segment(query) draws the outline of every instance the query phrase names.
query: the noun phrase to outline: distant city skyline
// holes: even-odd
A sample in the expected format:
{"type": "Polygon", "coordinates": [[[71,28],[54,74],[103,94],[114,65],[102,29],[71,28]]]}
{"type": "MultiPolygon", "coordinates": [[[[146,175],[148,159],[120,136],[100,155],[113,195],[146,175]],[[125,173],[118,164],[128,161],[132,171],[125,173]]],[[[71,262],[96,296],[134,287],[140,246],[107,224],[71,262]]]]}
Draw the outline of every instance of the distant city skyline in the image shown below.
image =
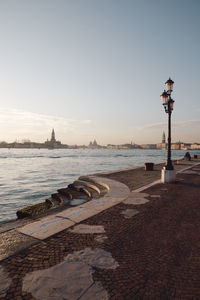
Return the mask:
{"type": "MultiPolygon", "coordinates": [[[[46,147],[61,148],[59,147],[63,148],[63,146],[73,146],[93,148],[103,148],[101,147],[113,148],[110,146],[127,146],[131,148],[139,147],[140,148],[146,148],[155,149],[155,148],[162,149],[166,149],[167,143],[167,141],[164,130],[162,133],[162,136],[160,136],[160,141],[158,141],[154,143],[141,143],[143,144],[136,143],[132,141],[127,141],[124,143],[119,144],[115,144],[110,142],[106,144],[103,144],[99,143],[97,139],[95,138],[88,143],[73,143],[75,144],[64,143],[61,141],[57,140],[56,135],[54,128],[52,128],[51,133],[46,137],[44,137],[42,141],[39,141],[33,140],[28,137],[20,140],[21,139],[16,139],[12,141],[5,140],[1,141],[0,142],[1,149],[3,145],[7,145],[6,147],[11,147],[8,145],[20,144],[20,145],[25,144],[26,146],[29,144],[31,148],[33,144],[36,148],[42,144],[46,147]]],[[[177,146],[172,149],[179,149],[179,145],[183,145],[184,148],[184,144],[198,145],[198,149],[200,149],[200,143],[194,141],[194,142],[183,141],[179,140],[180,141],[173,141],[172,144],[177,146]]]]}
{"type": "MultiPolygon", "coordinates": [[[[56,134],[59,140],[66,144],[83,144],[87,145],[92,140],[97,139],[100,144],[107,144],[111,143],[116,144],[121,144],[131,142],[138,144],[151,143],[159,143],[162,137],[163,131],[165,131],[167,139],[167,122],[147,124],[143,126],[137,126],[134,128],[137,134],[146,131],[148,132],[152,130],[156,132],[157,134],[153,140],[152,135],[146,139],[142,138],[134,138],[134,134],[129,136],[119,137],[108,137],[103,143],[101,140],[101,136],[95,135],[87,135],[84,133],[91,124],[91,120],[75,120],[52,116],[36,114],[17,110],[4,109],[0,109],[0,124],[7,129],[0,137],[0,141],[12,142],[18,140],[29,139],[36,142],[44,142],[44,139],[49,136],[49,132],[55,127],[56,134]],[[78,140],[80,133],[78,133],[78,126],[82,127],[82,137],[78,140]],[[5,134],[10,131],[9,135],[5,134]]],[[[184,138],[181,138],[181,134],[173,135],[172,139],[175,143],[180,140],[191,143],[196,142],[200,142],[200,139],[195,137],[189,129],[192,127],[196,127],[200,126],[200,121],[196,120],[187,120],[189,121],[177,122],[173,122],[173,130],[178,132],[185,127],[187,131],[184,138]]]]}
{"type": "Polygon", "coordinates": [[[57,139],[66,144],[87,144],[95,138],[100,145],[113,144],[123,144],[129,142],[140,144],[160,142],[163,130],[167,134],[167,118],[159,97],[164,89],[164,83],[170,76],[175,82],[173,95],[175,106],[172,116],[172,141],[200,142],[200,105],[198,88],[200,75],[200,40],[199,36],[200,24],[199,14],[200,4],[199,0],[171,0],[167,2],[163,0],[100,0],[36,0],[32,1],[18,0],[0,1],[0,36],[1,40],[0,73],[0,141],[9,141],[28,139],[38,142],[44,142],[44,138],[48,137],[51,129],[55,129],[57,139]]]}

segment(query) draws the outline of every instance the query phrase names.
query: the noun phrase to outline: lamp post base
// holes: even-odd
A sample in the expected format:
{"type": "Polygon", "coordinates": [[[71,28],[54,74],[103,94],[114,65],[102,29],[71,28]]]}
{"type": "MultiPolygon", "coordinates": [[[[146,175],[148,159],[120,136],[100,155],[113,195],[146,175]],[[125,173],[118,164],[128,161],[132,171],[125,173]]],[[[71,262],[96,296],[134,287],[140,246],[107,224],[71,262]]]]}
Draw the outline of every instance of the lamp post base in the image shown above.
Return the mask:
{"type": "Polygon", "coordinates": [[[166,168],[165,166],[162,170],[161,175],[161,182],[164,183],[170,183],[175,181],[176,179],[176,171],[174,170],[166,170],[166,168]]]}

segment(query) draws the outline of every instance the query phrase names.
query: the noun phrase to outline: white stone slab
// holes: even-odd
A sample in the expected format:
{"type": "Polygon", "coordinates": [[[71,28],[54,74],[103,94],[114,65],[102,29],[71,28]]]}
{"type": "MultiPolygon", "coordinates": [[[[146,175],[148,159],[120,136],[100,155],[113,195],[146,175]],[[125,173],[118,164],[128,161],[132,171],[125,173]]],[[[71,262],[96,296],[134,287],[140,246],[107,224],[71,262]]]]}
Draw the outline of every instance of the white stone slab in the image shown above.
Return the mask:
{"type": "Polygon", "coordinates": [[[94,283],[92,273],[94,273],[94,268],[107,269],[115,270],[119,265],[112,257],[111,253],[107,252],[100,248],[92,249],[86,248],[68,255],[63,262],[59,264],[44,270],[40,270],[27,273],[23,279],[22,291],[30,293],[38,300],[49,300],[68,299],[73,300],[82,299],[87,300],[91,299],[100,300],[108,300],[109,298],[107,292],[102,286],[101,282],[95,281],[94,283]]]}
{"type": "Polygon", "coordinates": [[[109,179],[105,178],[99,178],[94,176],[90,177],[95,180],[100,180],[104,183],[109,186],[110,189],[108,193],[103,197],[99,199],[95,199],[81,205],[80,207],[83,208],[91,210],[91,209],[96,211],[99,212],[103,211],[121,202],[129,195],[130,191],[128,187],[126,185],[114,180],[109,179]]]}
{"type": "Polygon", "coordinates": [[[68,299],[75,300],[80,299],[81,295],[85,293],[93,284],[93,280],[92,275],[93,271],[92,267],[82,262],[75,262],[69,263],[65,261],[61,263],[48,269],[36,271],[29,273],[24,277],[23,282],[22,290],[28,293],[31,293],[34,298],[38,300],[50,300],[68,299]]]}
{"type": "Polygon", "coordinates": [[[42,240],[47,238],[50,236],[70,227],[75,223],[70,220],[63,219],[55,216],[50,216],[45,218],[44,218],[39,221],[34,222],[17,229],[18,231],[22,233],[42,240]]]}
{"type": "Polygon", "coordinates": [[[132,191],[129,195],[124,201],[123,199],[123,203],[126,204],[139,205],[144,204],[150,201],[144,197],[149,197],[150,195],[146,193],[132,191]]]}
{"type": "Polygon", "coordinates": [[[70,232],[75,233],[82,234],[86,234],[105,233],[104,227],[101,225],[91,225],[83,224],[79,224],[74,227],[74,228],[69,230],[70,232]]]}
{"type": "Polygon", "coordinates": [[[138,205],[146,204],[145,203],[149,202],[149,200],[145,198],[141,197],[142,198],[135,198],[130,196],[122,202],[125,204],[138,205]]]}
{"type": "Polygon", "coordinates": [[[78,223],[92,216],[97,214],[98,212],[95,210],[90,209],[86,207],[78,206],[78,207],[66,209],[66,210],[60,213],[56,214],[57,217],[65,218],[70,220],[76,223],[78,223]]]}
{"type": "Polygon", "coordinates": [[[68,254],[64,261],[66,261],[70,263],[79,261],[85,263],[90,266],[93,267],[103,269],[116,269],[119,265],[113,258],[111,253],[99,248],[92,249],[88,247],[82,250],[73,252],[72,254],[68,254]]]}
{"type": "Polygon", "coordinates": [[[183,169],[177,172],[178,173],[182,173],[186,170],[188,170],[195,167],[200,166],[200,165],[198,162],[197,164],[191,165],[190,166],[183,169]]]}
{"type": "Polygon", "coordinates": [[[105,240],[109,238],[105,235],[99,235],[95,237],[95,241],[97,241],[99,243],[104,243],[105,240]]]}
{"type": "Polygon", "coordinates": [[[133,191],[129,194],[129,198],[130,196],[136,199],[136,198],[140,198],[138,199],[148,197],[150,196],[150,194],[141,192],[137,192],[133,191]]]}
{"type": "Polygon", "coordinates": [[[161,182],[160,178],[159,180],[157,180],[147,185],[141,187],[135,190],[132,190],[132,192],[141,192],[157,184],[161,183],[161,182]]]}
{"type": "Polygon", "coordinates": [[[134,216],[139,213],[139,211],[135,209],[127,209],[121,212],[121,214],[123,214],[125,218],[130,218],[134,216]]]}
{"type": "Polygon", "coordinates": [[[198,171],[196,172],[200,171],[200,168],[195,167],[191,169],[194,171],[198,171]]]}
{"type": "Polygon", "coordinates": [[[110,188],[109,192],[105,195],[114,198],[118,198],[123,199],[128,196],[128,195],[130,192],[129,188],[124,184],[120,182],[106,178],[98,177],[93,177],[95,176],[91,177],[97,180],[101,180],[104,183],[108,185],[110,188]]]}
{"type": "Polygon", "coordinates": [[[82,205],[80,206],[83,208],[91,210],[95,210],[96,212],[100,212],[105,210],[121,202],[121,199],[115,199],[107,197],[104,197],[100,199],[93,200],[82,205]]]}

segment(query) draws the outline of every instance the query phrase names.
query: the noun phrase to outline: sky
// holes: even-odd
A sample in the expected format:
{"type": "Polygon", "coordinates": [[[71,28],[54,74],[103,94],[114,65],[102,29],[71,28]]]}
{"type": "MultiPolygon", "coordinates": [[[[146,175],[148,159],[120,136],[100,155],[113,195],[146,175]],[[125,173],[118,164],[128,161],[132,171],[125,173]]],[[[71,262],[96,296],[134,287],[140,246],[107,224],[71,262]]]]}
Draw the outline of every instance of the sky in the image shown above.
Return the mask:
{"type": "Polygon", "coordinates": [[[199,94],[200,74],[200,0],[57,0],[0,0],[0,130],[0,141],[9,141],[28,139],[38,142],[42,142],[49,138],[53,127],[58,141],[68,144],[87,144],[95,138],[99,144],[105,145],[109,143],[115,144],[132,143],[140,144],[161,142],[163,130],[167,133],[167,116],[161,103],[160,96],[165,87],[165,82],[170,76],[175,82],[172,97],[176,102],[172,116],[172,141],[200,142],[200,98],[199,94]]]}

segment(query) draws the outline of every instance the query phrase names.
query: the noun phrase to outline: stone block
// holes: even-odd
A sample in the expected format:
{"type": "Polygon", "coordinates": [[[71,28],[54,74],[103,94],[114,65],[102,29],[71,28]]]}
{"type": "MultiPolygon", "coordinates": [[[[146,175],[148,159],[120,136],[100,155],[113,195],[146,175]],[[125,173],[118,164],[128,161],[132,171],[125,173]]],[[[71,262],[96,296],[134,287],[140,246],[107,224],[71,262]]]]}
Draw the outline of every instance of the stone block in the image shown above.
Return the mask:
{"type": "Polygon", "coordinates": [[[78,206],[80,207],[78,207],[67,209],[64,211],[55,215],[58,217],[65,218],[70,220],[76,223],[78,223],[92,216],[97,214],[98,212],[94,210],[86,208],[87,207],[78,206]]]}
{"type": "Polygon", "coordinates": [[[55,234],[74,225],[73,221],[60,218],[59,218],[55,216],[50,216],[44,218],[40,220],[26,225],[22,227],[17,229],[20,232],[35,238],[43,240],[54,234],[55,234]]]}
{"type": "Polygon", "coordinates": [[[167,170],[164,168],[162,169],[161,178],[161,182],[164,183],[168,183],[175,182],[176,178],[176,171],[174,170],[167,170]]]}
{"type": "Polygon", "coordinates": [[[108,198],[110,197],[106,197],[104,198],[93,200],[82,205],[81,206],[82,208],[86,208],[90,210],[95,210],[96,212],[100,212],[105,210],[121,202],[122,201],[118,199],[108,198]]]}

